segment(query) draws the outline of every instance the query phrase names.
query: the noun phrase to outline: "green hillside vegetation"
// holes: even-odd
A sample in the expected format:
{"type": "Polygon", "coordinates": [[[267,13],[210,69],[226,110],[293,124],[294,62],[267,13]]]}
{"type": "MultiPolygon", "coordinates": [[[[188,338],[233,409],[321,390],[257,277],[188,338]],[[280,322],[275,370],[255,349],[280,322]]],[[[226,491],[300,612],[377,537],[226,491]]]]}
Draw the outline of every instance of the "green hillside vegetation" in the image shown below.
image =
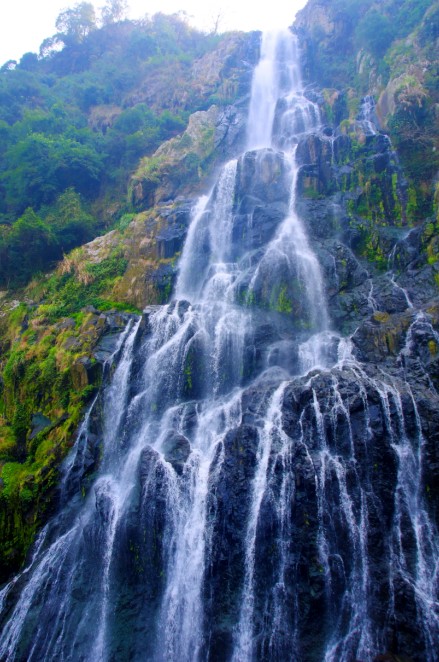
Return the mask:
{"type": "Polygon", "coordinates": [[[362,96],[372,93],[378,102],[377,110],[382,126],[389,134],[400,159],[409,183],[409,217],[415,223],[433,214],[435,183],[439,165],[439,115],[438,111],[439,97],[438,75],[439,3],[427,0],[332,0],[311,0],[299,15],[298,33],[305,36],[305,77],[326,89],[326,95],[330,102],[327,107],[329,119],[336,122],[348,113],[354,120],[362,96]],[[321,12],[316,17],[315,10],[317,5],[321,12]]]}
{"type": "Polygon", "coordinates": [[[83,2],[61,14],[57,22],[58,34],[42,43],[39,55],[27,52],[18,63],[6,62],[0,71],[0,288],[23,286],[35,272],[47,270],[68,251],[104,231],[129,209],[125,197],[127,183],[140,158],[149,155],[165,140],[180,133],[185,127],[190,113],[208,107],[213,96],[217,104],[225,100],[216,81],[208,95],[191,73],[194,62],[215,49],[224,37],[202,34],[189,27],[181,17],[158,15],[138,21],[113,21],[122,3],[110,2],[104,9],[102,26],[98,28],[92,6],[83,2]]]}

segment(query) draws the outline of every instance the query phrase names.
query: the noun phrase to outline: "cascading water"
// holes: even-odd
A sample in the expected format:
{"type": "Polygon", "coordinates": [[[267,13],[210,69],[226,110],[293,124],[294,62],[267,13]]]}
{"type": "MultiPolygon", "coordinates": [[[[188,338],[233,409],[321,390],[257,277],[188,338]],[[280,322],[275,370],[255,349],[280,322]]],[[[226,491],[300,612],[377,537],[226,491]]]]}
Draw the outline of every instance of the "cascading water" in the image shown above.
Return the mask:
{"type": "Polygon", "coordinates": [[[250,104],[247,152],[224,166],[211,193],[197,203],[181,259],[174,300],[168,305],[149,309],[123,336],[112,384],[105,390],[101,465],[85,497],[80,496],[88,445],[94,440],[87,416],[65,468],[60,512],[42,532],[28,567],[3,589],[1,596],[3,626],[0,642],[0,660],[143,660],[164,661],[227,660],[370,661],[398,631],[404,599],[410,606],[422,659],[435,662],[439,624],[437,602],[438,537],[416,484],[422,471],[423,435],[414,399],[405,383],[394,384],[386,375],[371,378],[351,356],[350,343],[331,333],[319,264],[295,210],[296,176],[295,147],[298,139],[319,128],[319,111],[302,90],[296,42],[287,30],[263,36],[261,61],[254,74],[250,104]],[[404,411],[409,407],[415,424],[407,430],[404,411]],[[391,472],[385,476],[384,457],[391,472]]]}
{"type": "Polygon", "coordinates": [[[375,106],[375,101],[373,96],[368,95],[362,99],[358,120],[366,135],[376,135],[377,133],[376,125],[375,106]]]}

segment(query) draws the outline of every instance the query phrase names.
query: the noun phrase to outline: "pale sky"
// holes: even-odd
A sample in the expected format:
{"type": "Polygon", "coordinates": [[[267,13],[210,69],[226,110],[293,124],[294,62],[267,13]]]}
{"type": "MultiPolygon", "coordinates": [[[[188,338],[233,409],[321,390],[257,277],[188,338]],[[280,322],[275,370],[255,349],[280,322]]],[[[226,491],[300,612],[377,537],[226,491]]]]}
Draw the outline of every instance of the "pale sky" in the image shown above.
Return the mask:
{"type": "MultiPolygon", "coordinates": [[[[137,18],[160,11],[169,15],[183,9],[191,18],[190,22],[201,29],[211,30],[217,15],[222,16],[219,23],[220,31],[231,29],[246,30],[261,30],[272,27],[288,26],[292,24],[296,11],[306,4],[306,0],[151,0],[128,0],[130,8],[129,18],[137,18]]],[[[42,41],[56,32],[55,27],[56,18],[63,9],[74,6],[78,0],[12,0],[2,3],[0,10],[0,65],[11,59],[19,60],[24,53],[29,51],[38,53],[39,47],[42,41]]],[[[98,8],[105,4],[105,0],[92,2],[98,8]]]]}

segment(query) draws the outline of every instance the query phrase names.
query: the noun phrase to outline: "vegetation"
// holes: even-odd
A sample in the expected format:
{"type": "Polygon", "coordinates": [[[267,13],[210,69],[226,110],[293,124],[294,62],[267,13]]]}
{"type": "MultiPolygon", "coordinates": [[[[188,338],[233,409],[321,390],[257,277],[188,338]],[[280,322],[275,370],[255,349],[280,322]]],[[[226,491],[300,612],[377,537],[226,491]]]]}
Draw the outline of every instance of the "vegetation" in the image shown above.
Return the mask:
{"type": "Polygon", "coordinates": [[[86,407],[100,382],[101,366],[95,360],[93,351],[107,325],[106,317],[96,311],[121,309],[138,312],[135,308],[112,301],[113,290],[126,267],[126,260],[116,250],[98,262],[87,260],[78,247],[49,278],[38,278],[25,290],[32,298],[32,304],[23,303],[0,315],[1,371],[0,390],[0,537],[1,580],[22,561],[36,531],[47,516],[52,506],[62,460],[72,445],[75,433],[86,407]]]}
{"type": "Polygon", "coordinates": [[[309,27],[305,19],[306,41],[306,72],[309,80],[316,81],[326,88],[325,107],[328,120],[337,124],[345,114],[347,106],[351,120],[355,119],[361,97],[372,92],[376,97],[380,119],[390,136],[408,180],[410,202],[407,209],[410,223],[416,223],[433,214],[435,176],[439,168],[439,130],[436,107],[439,101],[437,51],[437,40],[439,32],[439,3],[428,0],[383,0],[378,3],[373,0],[335,0],[327,5],[327,23],[312,20],[312,0],[309,4],[309,27]]]}
{"type": "Polygon", "coordinates": [[[2,489],[0,493],[0,534],[3,541],[0,550],[2,578],[22,560],[37,528],[50,510],[61,462],[72,442],[72,436],[79,423],[92,392],[88,384],[74,388],[74,366],[76,361],[86,353],[92,338],[97,336],[98,331],[91,314],[81,314],[67,323],[55,325],[43,324],[41,316],[33,317],[27,306],[22,304],[10,314],[8,321],[9,335],[15,327],[19,335],[5,357],[0,390],[0,456],[2,489]]]}
{"type": "MultiPolygon", "coordinates": [[[[102,10],[100,28],[92,4],[83,2],[63,11],[56,22],[57,33],[42,44],[39,55],[27,52],[19,62],[7,62],[0,70],[0,256],[0,288],[21,286],[37,272],[47,270],[62,258],[63,253],[97,235],[114,222],[115,210],[129,212],[122,202],[129,178],[141,158],[152,154],[161,143],[184,130],[190,113],[205,106],[207,98],[199,91],[199,81],[192,81],[192,64],[218,45],[220,37],[204,35],[192,29],[180,17],[160,15],[138,21],[122,20],[126,9],[125,0],[109,0],[102,10]]],[[[225,82],[218,80],[210,91],[220,101],[219,85],[225,82]]]]}

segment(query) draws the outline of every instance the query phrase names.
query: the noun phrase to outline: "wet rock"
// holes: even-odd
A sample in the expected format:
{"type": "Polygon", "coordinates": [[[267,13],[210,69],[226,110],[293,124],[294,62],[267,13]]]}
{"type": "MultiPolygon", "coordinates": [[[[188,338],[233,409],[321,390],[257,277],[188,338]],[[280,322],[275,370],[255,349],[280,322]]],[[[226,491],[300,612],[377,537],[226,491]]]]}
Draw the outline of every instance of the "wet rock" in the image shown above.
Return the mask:
{"type": "Polygon", "coordinates": [[[405,346],[407,331],[413,319],[413,314],[409,312],[401,314],[390,315],[383,312],[375,312],[370,320],[363,322],[354,334],[352,338],[358,358],[362,361],[377,363],[384,362],[391,357],[396,357],[405,346]]]}
{"type": "Polygon", "coordinates": [[[156,290],[158,299],[160,303],[166,303],[169,299],[175,284],[177,273],[176,266],[170,263],[161,263],[154,269],[144,275],[145,285],[156,290]]]}
{"type": "Polygon", "coordinates": [[[258,435],[255,426],[243,425],[236,429],[228,432],[224,441],[224,459],[221,463],[219,454],[211,467],[211,483],[216,486],[214,491],[209,492],[208,505],[208,519],[213,522],[211,542],[211,552],[206,571],[208,579],[205,588],[205,607],[207,618],[210,645],[213,655],[217,655],[221,647],[223,657],[228,657],[233,644],[233,624],[237,619],[240,607],[240,594],[245,572],[245,546],[246,526],[250,506],[251,480],[255,472],[258,435]],[[215,476],[219,468],[219,477],[215,476]]]}
{"type": "Polygon", "coordinates": [[[184,465],[190,454],[191,449],[189,440],[183,435],[175,433],[171,433],[166,439],[163,444],[164,459],[172,465],[178,475],[182,474],[184,465]]]}
{"type": "Polygon", "coordinates": [[[163,206],[160,211],[160,222],[164,222],[164,227],[156,234],[156,255],[158,259],[167,259],[173,257],[176,253],[181,251],[187,232],[188,226],[190,222],[193,203],[184,200],[176,207],[171,207],[163,206]]]}
{"type": "Polygon", "coordinates": [[[288,174],[288,165],[282,153],[269,149],[246,152],[238,161],[236,194],[235,201],[237,209],[245,196],[250,196],[264,204],[278,202],[288,204],[290,193],[290,180],[288,174]]]}
{"type": "Polygon", "coordinates": [[[365,268],[361,265],[350,248],[340,242],[325,243],[323,246],[317,248],[317,250],[323,273],[326,291],[330,297],[341,292],[351,291],[363,285],[367,280],[369,275],[365,268]]]}
{"type": "Polygon", "coordinates": [[[232,234],[233,241],[236,247],[236,255],[242,254],[246,251],[260,248],[266,245],[273,238],[278,227],[285,218],[288,212],[288,206],[284,203],[277,203],[261,205],[257,198],[247,196],[240,202],[240,211],[245,212],[234,215],[232,234]]]}
{"type": "Polygon", "coordinates": [[[396,281],[392,279],[390,275],[374,279],[373,284],[374,285],[373,296],[378,310],[391,314],[396,313],[401,313],[405,311],[409,308],[409,293],[404,291],[402,287],[398,285],[396,281]]]}
{"type": "Polygon", "coordinates": [[[387,651],[386,653],[378,655],[379,656],[374,657],[373,662],[413,662],[413,658],[410,658],[404,655],[396,655],[387,651]]]}
{"type": "Polygon", "coordinates": [[[297,191],[299,195],[330,195],[334,190],[334,180],[332,166],[332,146],[330,141],[314,134],[306,137],[299,141],[296,154],[297,163],[301,166],[299,172],[297,186],[297,191]]]}
{"type": "Polygon", "coordinates": [[[31,433],[29,438],[32,439],[40,432],[53,424],[51,420],[39,412],[32,415],[31,424],[32,428],[31,429],[31,433]]]}
{"type": "Polygon", "coordinates": [[[117,348],[122,334],[130,320],[134,316],[118,313],[107,313],[105,316],[105,326],[106,330],[99,339],[93,350],[93,357],[99,362],[103,364],[110,359],[115,352],[117,348]]]}
{"type": "Polygon", "coordinates": [[[168,515],[167,506],[169,472],[159,453],[147,445],[141,453],[138,469],[138,481],[130,506],[124,516],[118,523],[112,555],[112,574],[118,588],[112,604],[110,642],[117,659],[140,659],[146,656],[151,658],[154,642],[151,638],[151,632],[155,632],[166,576],[166,572],[169,550],[164,534],[168,515]],[[135,628],[135,637],[127,637],[126,633],[135,628]]]}
{"type": "Polygon", "coordinates": [[[73,387],[79,391],[90,385],[93,385],[99,383],[102,376],[102,365],[98,362],[94,362],[88,357],[81,357],[71,366],[70,371],[73,387]]]}

